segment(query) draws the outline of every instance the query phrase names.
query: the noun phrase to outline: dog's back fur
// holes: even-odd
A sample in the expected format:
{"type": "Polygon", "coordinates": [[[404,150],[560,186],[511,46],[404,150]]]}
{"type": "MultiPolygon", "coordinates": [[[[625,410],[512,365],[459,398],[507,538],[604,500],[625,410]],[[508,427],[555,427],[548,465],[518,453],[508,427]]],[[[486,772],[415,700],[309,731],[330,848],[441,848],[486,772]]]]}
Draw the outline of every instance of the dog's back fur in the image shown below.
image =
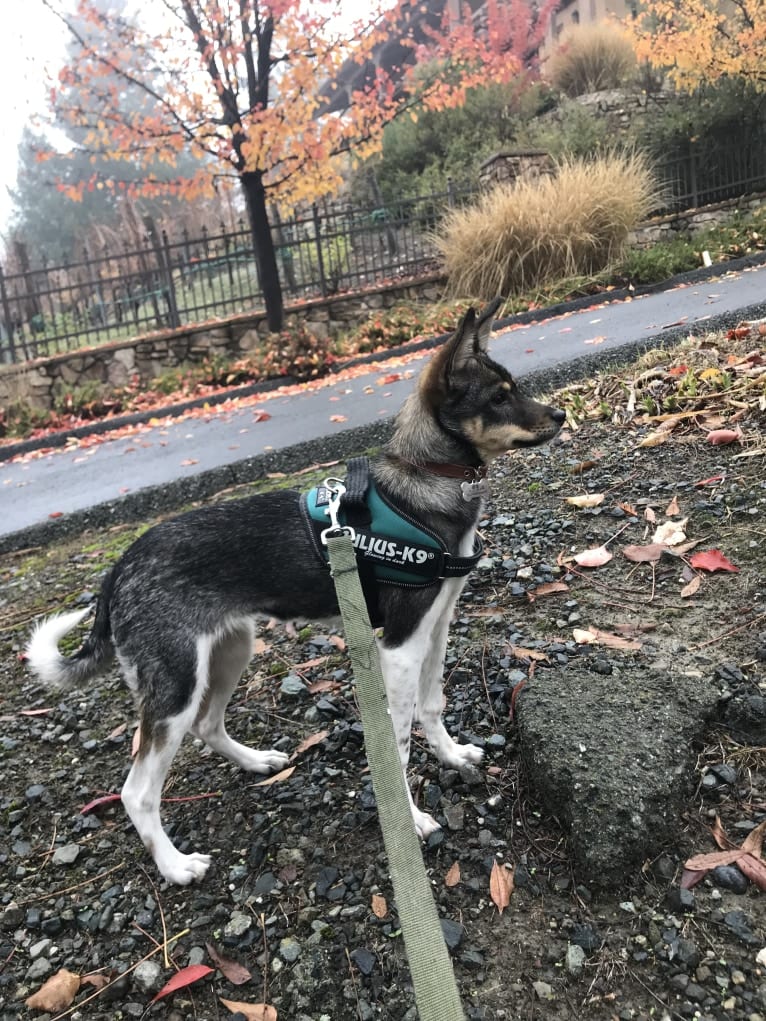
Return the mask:
{"type": "MultiPolygon", "coordinates": [[[[34,631],[27,652],[30,667],[45,683],[80,684],[105,669],[116,656],[139,705],[141,745],[122,793],[124,805],[164,877],[185,884],[205,874],[210,859],[204,854],[180,855],[161,828],[158,797],[166,772],[185,733],[190,731],[245,769],[264,772],[283,766],[287,757],[279,751],[254,751],[230,739],[223,724],[224,709],[252,654],[255,616],[322,618],[338,615],[338,606],[330,573],[317,557],[304,524],[298,492],[282,491],[201,508],[155,526],[138,539],[104,578],[93,628],[81,649],[68,659],[58,653],[57,642],[84,614],[59,615],[44,622],[34,631]]],[[[508,449],[542,443],[556,435],[564,414],[521,396],[509,373],[486,354],[494,305],[479,321],[471,309],[450,341],[435,354],[400,413],[392,440],[371,467],[377,489],[405,512],[429,523],[454,555],[469,555],[482,500],[463,498],[459,481],[422,467],[427,464],[478,467],[508,449]]],[[[408,760],[411,724],[416,715],[440,760],[456,765],[479,761],[482,752],[470,745],[458,745],[447,733],[441,720],[441,677],[449,618],[465,578],[450,578],[419,589],[383,585],[377,597],[385,625],[379,648],[391,713],[405,768],[408,760]]],[[[421,835],[430,833],[438,823],[411,804],[415,825],[421,835]]]]}

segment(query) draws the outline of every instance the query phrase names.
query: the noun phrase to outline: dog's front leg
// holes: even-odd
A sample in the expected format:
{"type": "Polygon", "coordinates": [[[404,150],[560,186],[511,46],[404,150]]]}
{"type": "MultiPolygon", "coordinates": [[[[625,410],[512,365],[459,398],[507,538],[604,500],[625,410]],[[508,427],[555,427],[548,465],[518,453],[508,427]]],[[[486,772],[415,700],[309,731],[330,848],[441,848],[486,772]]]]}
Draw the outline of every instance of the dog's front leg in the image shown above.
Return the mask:
{"type": "Polygon", "coordinates": [[[415,828],[419,838],[424,839],[440,827],[438,822],[430,815],[419,810],[414,803],[407,779],[407,767],[409,760],[411,733],[419,677],[422,666],[424,646],[423,636],[418,629],[412,637],[399,646],[388,647],[384,644],[385,639],[378,644],[381,666],[387,694],[388,704],[404,774],[405,785],[415,828]]]}
{"type": "Polygon", "coordinates": [[[426,738],[441,763],[456,768],[479,763],[483,756],[483,751],[474,744],[459,744],[448,733],[442,720],[443,704],[443,671],[452,605],[438,619],[429,637],[418,684],[416,716],[423,728],[426,738]]]}

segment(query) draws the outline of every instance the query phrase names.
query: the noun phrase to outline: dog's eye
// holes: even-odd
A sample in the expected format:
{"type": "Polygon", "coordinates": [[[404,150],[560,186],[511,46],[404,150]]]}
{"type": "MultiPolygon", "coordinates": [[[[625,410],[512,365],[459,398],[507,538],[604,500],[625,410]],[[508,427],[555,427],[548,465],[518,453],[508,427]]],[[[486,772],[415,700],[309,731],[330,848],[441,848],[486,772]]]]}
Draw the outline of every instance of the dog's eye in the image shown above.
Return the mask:
{"type": "Polygon", "coordinates": [[[510,397],[510,392],[504,388],[495,391],[491,398],[491,402],[496,405],[501,405],[507,402],[510,397]]]}

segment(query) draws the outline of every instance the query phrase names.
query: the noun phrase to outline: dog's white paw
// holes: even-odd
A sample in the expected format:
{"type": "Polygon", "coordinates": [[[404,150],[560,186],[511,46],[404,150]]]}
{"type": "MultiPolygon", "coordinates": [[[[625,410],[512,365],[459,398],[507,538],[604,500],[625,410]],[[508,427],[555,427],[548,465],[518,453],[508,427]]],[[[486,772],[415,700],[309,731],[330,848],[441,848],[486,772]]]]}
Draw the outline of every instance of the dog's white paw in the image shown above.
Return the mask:
{"type": "Polygon", "coordinates": [[[441,828],[440,824],[430,815],[421,811],[413,806],[412,811],[413,820],[416,832],[418,836],[421,840],[425,840],[434,832],[441,828]]]}
{"type": "Polygon", "coordinates": [[[252,772],[266,774],[278,771],[286,767],[289,761],[289,756],[283,752],[272,749],[266,750],[245,749],[240,753],[239,764],[246,770],[252,772]]]}
{"type": "Polygon", "coordinates": [[[442,763],[458,769],[468,765],[475,765],[481,762],[484,754],[483,750],[477,746],[472,744],[459,744],[453,741],[448,748],[445,748],[439,758],[442,763]]]}
{"type": "Polygon", "coordinates": [[[211,856],[199,853],[183,854],[177,851],[173,856],[164,861],[156,863],[160,872],[168,882],[184,886],[188,885],[194,881],[202,879],[206,873],[212,861],[211,856]]]}

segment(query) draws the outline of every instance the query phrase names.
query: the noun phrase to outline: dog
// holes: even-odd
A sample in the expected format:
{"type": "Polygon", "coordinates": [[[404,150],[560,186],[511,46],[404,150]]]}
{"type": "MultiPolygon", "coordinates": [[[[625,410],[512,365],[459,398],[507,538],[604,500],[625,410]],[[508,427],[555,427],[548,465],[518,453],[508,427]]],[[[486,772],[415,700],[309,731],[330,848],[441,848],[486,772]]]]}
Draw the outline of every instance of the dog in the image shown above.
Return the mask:
{"type": "MultiPolygon", "coordinates": [[[[255,619],[262,614],[283,619],[328,619],[339,614],[332,577],[318,550],[301,493],[277,491],[193,510],[154,526],[134,542],[104,578],[91,631],[77,652],[64,658],[57,642],[91,612],[90,608],[55,615],[37,624],[26,649],[28,666],[47,685],[82,685],[117,659],[126,683],[136,698],[140,725],[138,748],[121,793],[124,808],[163,878],[184,886],[204,876],[212,859],[204,853],[181,854],[164,831],[160,816],[160,797],[165,777],[187,731],[246,771],[266,773],[284,768],[289,758],[280,750],[254,750],[230,738],[223,723],[226,706],[253,654],[255,619]]],[[[408,765],[412,724],[417,719],[439,761],[454,768],[481,761],[481,749],[454,741],[442,722],[442,674],[450,618],[469,569],[477,560],[475,531],[487,486],[486,465],[508,450],[536,446],[555,437],[565,418],[564,412],[522,396],[509,372],[489,357],[488,342],[498,300],[479,316],[470,308],[451,337],[433,355],[398,414],[392,437],[368,469],[379,498],[409,522],[428,522],[423,528],[434,541],[415,557],[407,544],[404,559],[440,562],[440,576],[398,584],[396,571],[375,586],[373,598],[383,630],[377,641],[390,712],[404,771],[408,765]]],[[[436,820],[416,807],[406,783],[416,833],[423,839],[439,827],[436,820]]],[[[369,540],[372,550],[402,549],[403,543],[369,540]]]]}

